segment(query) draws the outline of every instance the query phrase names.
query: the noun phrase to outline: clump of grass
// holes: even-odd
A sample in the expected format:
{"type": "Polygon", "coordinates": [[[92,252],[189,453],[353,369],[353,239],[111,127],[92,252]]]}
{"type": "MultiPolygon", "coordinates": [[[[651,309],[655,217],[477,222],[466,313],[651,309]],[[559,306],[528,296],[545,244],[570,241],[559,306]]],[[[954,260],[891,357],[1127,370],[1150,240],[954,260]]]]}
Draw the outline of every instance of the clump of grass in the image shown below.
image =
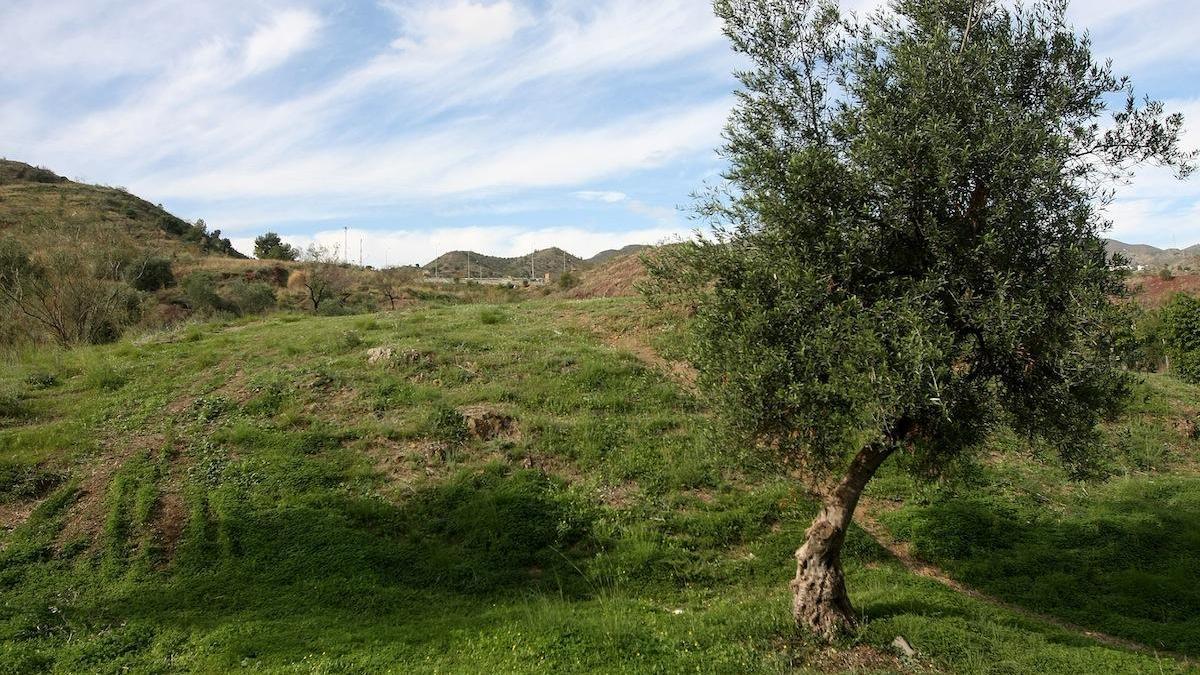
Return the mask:
{"type": "Polygon", "coordinates": [[[380,323],[373,317],[367,317],[356,320],[354,324],[355,329],[360,331],[367,332],[377,330],[381,327],[380,323]]]}
{"type": "Polygon", "coordinates": [[[0,388],[0,419],[8,418],[12,419],[24,417],[27,412],[21,393],[12,388],[0,388]]]}
{"type": "Polygon", "coordinates": [[[85,377],[85,384],[91,388],[104,391],[115,391],[121,388],[127,383],[128,379],[125,374],[108,362],[100,362],[91,366],[87,371],[85,377]]]}
{"type": "Polygon", "coordinates": [[[508,319],[508,315],[498,308],[494,307],[486,307],[480,310],[479,315],[480,322],[485,325],[494,325],[506,322],[508,319]]]}
{"type": "Polygon", "coordinates": [[[338,341],[338,345],[344,349],[354,349],[360,347],[364,341],[362,335],[356,330],[347,330],[339,334],[338,341]]]}

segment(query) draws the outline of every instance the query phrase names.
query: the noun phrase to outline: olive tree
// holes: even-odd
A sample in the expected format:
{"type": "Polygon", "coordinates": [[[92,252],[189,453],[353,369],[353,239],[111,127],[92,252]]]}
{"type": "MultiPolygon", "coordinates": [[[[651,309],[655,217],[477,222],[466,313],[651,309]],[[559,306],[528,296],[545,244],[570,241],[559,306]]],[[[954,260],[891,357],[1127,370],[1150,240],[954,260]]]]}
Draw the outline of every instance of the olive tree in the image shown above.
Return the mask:
{"type": "Polygon", "coordinates": [[[691,356],[730,429],[748,441],[744,446],[787,459],[810,475],[823,503],[796,554],[797,572],[791,586],[796,624],[829,638],[855,624],[840,561],[841,548],[860,496],[877,469],[895,454],[906,469],[931,477],[980,444],[1000,422],[1045,440],[1074,466],[1088,458],[1101,417],[1115,412],[1128,387],[1114,347],[1113,297],[1123,293],[1123,277],[1108,264],[1101,234],[1110,181],[1144,162],[1169,166],[1186,176],[1194,156],[1180,147],[1181,117],[1135,95],[1131,82],[1092,56],[1089,40],[1065,23],[1065,1],[1045,0],[1018,5],[980,0],[894,0],[887,8],[861,17],[841,14],[835,2],[816,0],[716,0],[715,8],[734,47],[748,63],[725,134],[726,179],[700,196],[698,211],[711,230],[649,262],[658,296],[684,302],[694,312],[691,356]]]}

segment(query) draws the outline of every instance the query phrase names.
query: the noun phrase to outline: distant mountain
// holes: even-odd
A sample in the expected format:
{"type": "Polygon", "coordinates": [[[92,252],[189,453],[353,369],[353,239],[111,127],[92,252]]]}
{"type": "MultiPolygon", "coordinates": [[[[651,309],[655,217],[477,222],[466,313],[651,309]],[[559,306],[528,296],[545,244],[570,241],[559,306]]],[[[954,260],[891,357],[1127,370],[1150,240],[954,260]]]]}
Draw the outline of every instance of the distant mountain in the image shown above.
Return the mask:
{"type": "Polygon", "coordinates": [[[472,251],[454,251],[444,254],[422,267],[425,271],[443,278],[470,278],[505,277],[524,278],[535,277],[540,278],[547,273],[557,276],[564,271],[578,271],[590,267],[589,262],[555,247],[536,251],[529,255],[510,258],[488,256],[472,251]]]}
{"type": "Polygon", "coordinates": [[[653,247],[646,245],[635,244],[626,246],[619,249],[611,249],[603,251],[586,260],[588,264],[594,266],[615,258],[640,252],[653,247]]]}
{"type": "Polygon", "coordinates": [[[85,184],[69,180],[49,170],[20,162],[0,159],[0,235],[13,235],[32,240],[62,235],[89,240],[95,245],[120,239],[138,247],[164,254],[185,253],[198,256],[213,255],[244,258],[219,231],[208,232],[206,228],[184,221],[163,209],[120,188],[85,184]]]}
{"type": "Polygon", "coordinates": [[[1106,243],[1109,254],[1120,253],[1131,261],[1132,265],[1150,268],[1177,267],[1185,265],[1193,267],[1200,267],[1200,244],[1183,249],[1162,249],[1152,246],[1141,244],[1129,244],[1108,238],[1106,243]]]}

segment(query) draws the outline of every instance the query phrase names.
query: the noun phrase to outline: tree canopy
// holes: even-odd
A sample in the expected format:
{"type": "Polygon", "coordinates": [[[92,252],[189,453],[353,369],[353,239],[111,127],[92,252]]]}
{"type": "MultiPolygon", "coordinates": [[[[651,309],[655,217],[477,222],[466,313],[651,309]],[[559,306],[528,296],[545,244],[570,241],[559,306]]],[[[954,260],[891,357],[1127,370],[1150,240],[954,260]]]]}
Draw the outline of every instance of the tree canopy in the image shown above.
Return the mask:
{"type": "Polygon", "coordinates": [[[1102,238],[1110,182],[1143,162],[1169,166],[1185,177],[1195,156],[1180,147],[1181,116],[1167,114],[1161,102],[1138,98],[1130,81],[1092,56],[1090,41],[1067,25],[1063,0],[1044,0],[1013,6],[987,0],[895,0],[888,8],[862,17],[842,14],[834,2],[813,0],[717,0],[715,7],[733,47],[749,61],[725,135],[726,180],[703,195],[698,211],[714,232],[673,250],[650,265],[659,298],[683,299],[695,312],[692,357],[732,431],[764,452],[782,455],[822,477],[825,505],[799,551],[794,610],[798,623],[830,636],[854,622],[838,562],[841,542],[863,487],[881,463],[898,451],[912,470],[934,476],[1002,423],[1050,442],[1072,466],[1085,466],[1098,419],[1116,409],[1128,384],[1114,349],[1113,298],[1125,292],[1121,273],[1109,264],[1102,238]]]}
{"type": "Polygon", "coordinates": [[[260,259],[268,259],[294,261],[300,257],[300,250],[284,242],[276,232],[268,232],[255,239],[254,249],[256,257],[260,259]]]}

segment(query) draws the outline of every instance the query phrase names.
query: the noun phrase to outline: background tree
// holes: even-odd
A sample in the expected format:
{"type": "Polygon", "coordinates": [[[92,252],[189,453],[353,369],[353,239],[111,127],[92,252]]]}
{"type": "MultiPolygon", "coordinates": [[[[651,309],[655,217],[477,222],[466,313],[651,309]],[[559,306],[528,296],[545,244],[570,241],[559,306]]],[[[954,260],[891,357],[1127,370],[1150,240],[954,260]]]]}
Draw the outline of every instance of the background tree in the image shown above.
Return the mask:
{"type": "Polygon", "coordinates": [[[303,271],[302,283],[314,311],[320,311],[322,305],[331,300],[342,298],[349,284],[349,279],[346,269],[340,261],[336,247],[332,249],[316,244],[311,244],[305,252],[305,263],[303,271]]]}
{"type": "Polygon", "coordinates": [[[1102,414],[1114,412],[1128,386],[1113,348],[1112,297],[1124,292],[1123,278],[1106,262],[1101,208],[1111,196],[1103,185],[1143,161],[1171,166],[1186,176],[1193,156],[1178,147],[1182,119],[1152,100],[1139,103],[1129,82],[1092,57],[1089,42],[1065,23],[1065,1],[1044,0],[1017,7],[981,0],[899,0],[864,19],[840,17],[835,3],[803,0],[717,0],[715,8],[734,47],[750,61],[726,133],[727,181],[702,198],[698,212],[711,221],[715,234],[669,250],[650,266],[660,298],[682,299],[695,312],[692,357],[732,432],[807,469],[823,503],[797,553],[792,609],[797,624],[829,637],[855,624],[840,563],[841,548],[862,490],[883,462],[899,452],[905,467],[925,477],[935,474],[978,445],[999,422],[1046,440],[1075,468],[1085,464],[1102,414]],[[1115,94],[1124,99],[1107,126],[1099,119],[1115,94]]]}
{"type": "Polygon", "coordinates": [[[264,260],[268,259],[294,261],[300,257],[300,251],[294,247],[284,242],[276,232],[268,232],[255,239],[254,250],[256,257],[264,260]]]}
{"type": "Polygon", "coordinates": [[[375,271],[371,278],[371,287],[388,301],[390,309],[395,310],[397,301],[409,297],[405,285],[413,282],[419,273],[419,269],[412,267],[402,267],[400,268],[391,268],[375,271]]]}

